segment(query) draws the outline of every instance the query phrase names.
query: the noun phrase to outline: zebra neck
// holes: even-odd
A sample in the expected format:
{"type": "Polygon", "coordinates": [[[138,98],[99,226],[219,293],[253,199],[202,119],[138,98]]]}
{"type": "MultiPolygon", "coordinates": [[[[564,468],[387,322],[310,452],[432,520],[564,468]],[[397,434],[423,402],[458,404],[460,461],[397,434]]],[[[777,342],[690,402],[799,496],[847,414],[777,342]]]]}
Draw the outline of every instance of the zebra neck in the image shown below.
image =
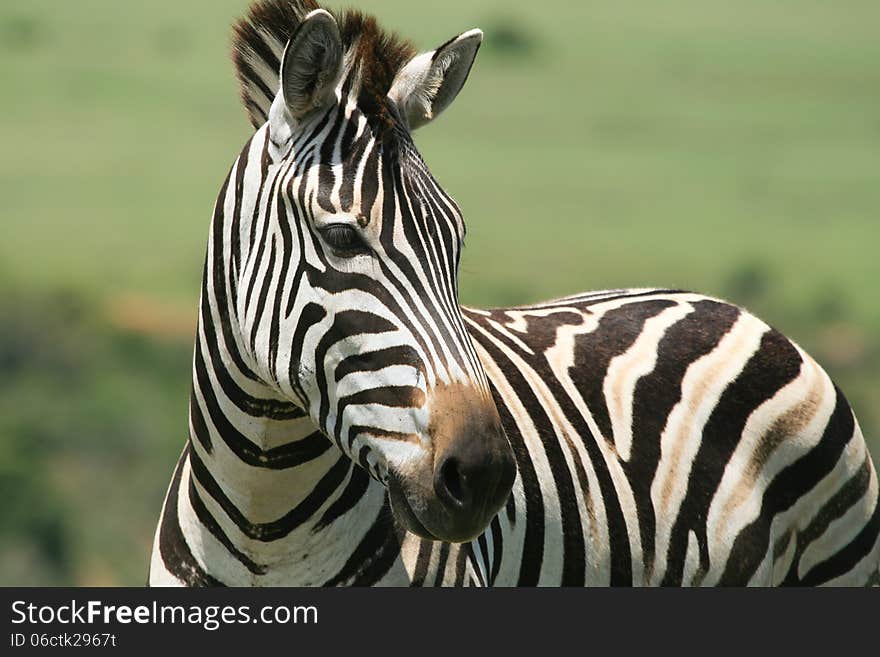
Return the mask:
{"type": "Polygon", "coordinates": [[[194,357],[193,384],[190,407],[190,441],[182,463],[176,495],[169,495],[168,504],[175,504],[180,528],[192,555],[208,575],[227,585],[277,584],[300,585],[322,584],[341,570],[378,518],[386,512],[384,486],[374,481],[325,437],[302,409],[283,400],[249,371],[245,359],[234,350],[237,338],[223,335],[224,323],[207,324],[211,316],[203,310],[194,357]]]}

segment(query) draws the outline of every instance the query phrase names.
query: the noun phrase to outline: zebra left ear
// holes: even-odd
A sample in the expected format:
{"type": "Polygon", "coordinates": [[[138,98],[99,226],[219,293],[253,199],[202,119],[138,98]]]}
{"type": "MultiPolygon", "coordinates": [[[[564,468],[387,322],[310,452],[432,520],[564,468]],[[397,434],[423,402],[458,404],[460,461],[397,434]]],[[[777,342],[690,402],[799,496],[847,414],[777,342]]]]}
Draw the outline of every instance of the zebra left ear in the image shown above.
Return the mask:
{"type": "Polygon", "coordinates": [[[268,118],[274,143],[283,144],[290,138],[291,120],[298,121],[313,111],[329,106],[335,99],[335,88],[342,71],[343,47],[337,22],[330,13],[322,9],[316,9],[308,14],[297,27],[286,46],[281,61],[279,90],[269,110],[268,118]]]}
{"type": "Polygon", "coordinates": [[[418,55],[408,62],[397,74],[387,95],[400,109],[409,122],[410,129],[414,130],[430,122],[451,104],[462,88],[467,79],[482,41],[483,33],[478,29],[473,29],[454,38],[435,50],[418,55]]]}

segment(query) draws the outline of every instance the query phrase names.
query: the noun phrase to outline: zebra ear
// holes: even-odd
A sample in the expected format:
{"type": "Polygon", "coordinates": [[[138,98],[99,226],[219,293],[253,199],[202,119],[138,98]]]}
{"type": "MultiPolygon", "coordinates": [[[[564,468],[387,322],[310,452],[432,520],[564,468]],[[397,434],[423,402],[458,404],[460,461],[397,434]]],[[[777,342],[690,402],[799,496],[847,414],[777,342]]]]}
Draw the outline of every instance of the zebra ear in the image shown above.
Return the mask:
{"type": "Polygon", "coordinates": [[[409,123],[410,129],[414,130],[430,122],[451,104],[462,88],[467,79],[482,41],[483,33],[478,29],[473,29],[454,38],[435,50],[418,55],[408,62],[397,74],[388,95],[397,105],[409,123]]]}
{"type": "Polygon", "coordinates": [[[333,16],[322,8],[309,13],[298,26],[287,44],[281,62],[279,95],[292,119],[298,120],[314,110],[328,106],[334,99],[335,90],[342,72],[343,48],[339,28],[333,16]]]}

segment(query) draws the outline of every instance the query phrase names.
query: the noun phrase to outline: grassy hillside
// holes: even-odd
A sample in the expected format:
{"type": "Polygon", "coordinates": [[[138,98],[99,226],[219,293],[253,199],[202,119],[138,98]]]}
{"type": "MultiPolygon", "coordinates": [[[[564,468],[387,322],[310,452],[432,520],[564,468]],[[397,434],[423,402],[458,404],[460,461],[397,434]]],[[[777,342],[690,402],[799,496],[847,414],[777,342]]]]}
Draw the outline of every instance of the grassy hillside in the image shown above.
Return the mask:
{"type": "MultiPolygon", "coordinates": [[[[427,49],[474,25],[488,37],[468,85],[453,108],[416,138],[437,179],[461,202],[470,231],[462,269],[463,302],[502,306],[594,288],[648,285],[677,286],[725,296],[752,309],[815,353],[851,397],[877,454],[880,450],[880,261],[880,4],[875,1],[763,0],[674,0],[664,3],[463,1],[436,3],[366,0],[357,4],[427,49]]],[[[0,77],[5,83],[0,112],[0,450],[0,490],[17,502],[0,511],[0,582],[141,583],[153,525],[185,429],[190,339],[211,207],[225,173],[249,132],[227,57],[229,26],[247,5],[245,0],[131,2],[33,0],[0,5],[0,77]]]]}

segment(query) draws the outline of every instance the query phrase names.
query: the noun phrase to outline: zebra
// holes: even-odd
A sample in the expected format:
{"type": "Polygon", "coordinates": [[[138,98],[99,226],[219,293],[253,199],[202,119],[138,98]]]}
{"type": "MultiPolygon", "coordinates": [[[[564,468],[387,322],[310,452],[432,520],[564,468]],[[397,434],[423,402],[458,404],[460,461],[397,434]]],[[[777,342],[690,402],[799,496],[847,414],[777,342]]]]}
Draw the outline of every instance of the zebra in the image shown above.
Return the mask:
{"type": "Polygon", "coordinates": [[[479,30],[466,31],[427,53],[382,30],[374,18],[353,10],[334,15],[311,0],[258,0],[233,29],[233,55],[243,102],[255,131],[233,164],[216,201],[208,239],[194,352],[188,438],[165,497],[153,545],[148,583],[155,586],[388,585],[522,586],[595,585],[875,585],[880,583],[880,511],[877,476],[855,417],[840,390],[802,348],[742,308],[713,298],[675,289],[622,289],[586,293],[528,306],[483,311],[459,306],[457,273],[466,228],[458,205],[434,180],[411,137],[448,107],[464,85],[483,38],[479,30]]]}

